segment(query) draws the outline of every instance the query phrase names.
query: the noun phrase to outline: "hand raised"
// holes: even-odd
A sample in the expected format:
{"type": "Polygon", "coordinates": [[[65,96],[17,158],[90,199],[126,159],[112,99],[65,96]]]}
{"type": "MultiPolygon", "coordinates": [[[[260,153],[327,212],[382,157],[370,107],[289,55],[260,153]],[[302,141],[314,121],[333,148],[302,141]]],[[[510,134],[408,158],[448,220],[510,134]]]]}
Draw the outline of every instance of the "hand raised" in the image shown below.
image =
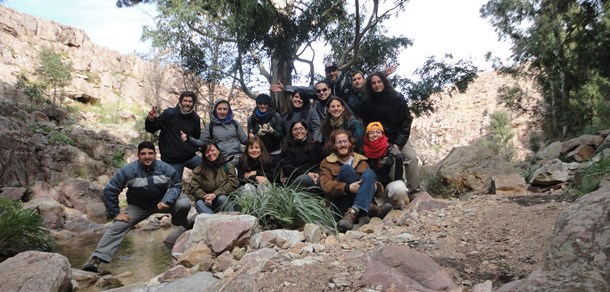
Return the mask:
{"type": "Polygon", "coordinates": [[[153,120],[157,117],[157,106],[152,106],[151,110],[148,113],[148,119],[153,120]]]}
{"type": "Polygon", "coordinates": [[[186,141],[188,137],[187,136],[184,132],[180,131],[181,136],[181,140],[184,141],[186,141]]]}
{"type": "Polygon", "coordinates": [[[276,84],[271,84],[270,86],[270,90],[273,92],[283,92],[285,87],[284,86],[281,82],[278,81],[276,84]]]}

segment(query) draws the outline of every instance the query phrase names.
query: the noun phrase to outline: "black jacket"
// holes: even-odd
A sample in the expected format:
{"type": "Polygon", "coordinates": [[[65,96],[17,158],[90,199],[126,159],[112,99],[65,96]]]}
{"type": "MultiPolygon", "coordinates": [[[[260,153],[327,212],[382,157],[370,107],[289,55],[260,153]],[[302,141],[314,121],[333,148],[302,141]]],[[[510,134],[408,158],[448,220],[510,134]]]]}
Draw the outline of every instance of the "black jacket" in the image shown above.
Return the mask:
{"type": "Polygon", "coordinates": [[[400,150],[396,148],[392,148],[394,145],[389,145],[384,155],[378,158],[368,158],[368,162],[370,166],[370,168],[374,171],[378,181],[385,187],[389,183],[396,180],[401,180],[403,177],[403,158],[400,150]]]}
{"type": "Polygon", "coordinates": [[[310,172],[319,172],[319,167],[321,162],[325,157],[321,143],[312,143],[308,150],[306,146],[307,142],[295,142],[282,153],[282,169],[284,176],[291,178],[291,180],[303,174],[310,172]]]}
{"type": "Polygon", "coordinates": [[[257,117],[255,109],[249,118],[247,126],[248,132],[258,136],[258,132],[262,125],[269,123],[271,127],[275,131],[272,133],[268,133],[263,136],[259,137],[263,142],[267,151],[271,153],[280,149],[282,141],[286,133],[282,119],[280,115],[270,106],[268,110],[269,119],[264,121],[257,117]]]}
{"type": "Polygon", "coordinates": [[[413,118],[412,117],[406,100],[402,94],[396,93],[390,96],[387,91],[371,96],[367,96],[360,104],[359,113],[365,127],[371,122],[377,121],[382,123],[385,134],[388,138],[389,143],[398,145],[401,149],[407,142],[409,138],[413,118]]]}
{"type": "Polygon", "coordinates": [[[186,142],[182,142],[180,131],[184,132],[190,137],[197,139],[201,136],[201,122],[199,116],[194,112],[183,114],[180,112],[180,108],[176,106],[177,107],[165,109],[160,116],[153,120],[146,118],[145,125],[145,130],[150,133],[154,133],[160,130],[159,139],[159,147],[162,161],[169,163],[180,163],[185,162],[193,157],[197,151],[197,147],[186,142]]]}

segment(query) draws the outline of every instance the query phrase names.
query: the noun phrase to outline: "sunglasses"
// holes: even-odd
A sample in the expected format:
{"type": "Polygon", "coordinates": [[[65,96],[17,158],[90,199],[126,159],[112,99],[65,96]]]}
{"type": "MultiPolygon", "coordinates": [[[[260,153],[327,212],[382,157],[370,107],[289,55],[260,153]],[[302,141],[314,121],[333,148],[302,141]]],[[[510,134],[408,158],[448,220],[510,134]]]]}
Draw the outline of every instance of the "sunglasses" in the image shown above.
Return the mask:
{"type": "Polygon", "coordinates": [[[319,94],[320,93],[329,91],[328,90],[328,88],[323,88],[321,89],[317,89],[316,92],[317,93],[319,94]]]}

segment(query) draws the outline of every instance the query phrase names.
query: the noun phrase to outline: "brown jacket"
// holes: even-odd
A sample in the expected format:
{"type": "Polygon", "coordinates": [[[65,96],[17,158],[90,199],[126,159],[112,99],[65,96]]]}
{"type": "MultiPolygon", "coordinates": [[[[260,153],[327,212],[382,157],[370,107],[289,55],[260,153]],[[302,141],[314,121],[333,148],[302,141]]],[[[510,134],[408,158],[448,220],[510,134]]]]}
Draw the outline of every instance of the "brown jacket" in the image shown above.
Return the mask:
{"type": "MultiPolygon", "coordinates": [[[[338,175],[342,164],[334,153],[332,153],[323,160],[320,165],[320,177],[321,185],[327,199],[331,200],[335,198],[349,195],[345,191],[346,183],[335,181],[338,175]]],[[[353,163],[355,172],[359,176],[361,176],[363,172],[369,168],[366,156],[357,153],[353,153],[354,159],[353,163]]],[[[378,196],[383,193],[383,187],[381,183],[377,181],[375,186],[377,187],[375,195],[378,196]]]]}
{"type": "Polygon", "coordinates": [[[191,183],[192,188],[191,193],[196,199],[203,199],[206,193],[215,193],[217,196],[222,195],[227,195],[238,188],[239,184],[234,166],[230,161],[215,169],[203,168],[200,166],[194,168],[191,183]]]}

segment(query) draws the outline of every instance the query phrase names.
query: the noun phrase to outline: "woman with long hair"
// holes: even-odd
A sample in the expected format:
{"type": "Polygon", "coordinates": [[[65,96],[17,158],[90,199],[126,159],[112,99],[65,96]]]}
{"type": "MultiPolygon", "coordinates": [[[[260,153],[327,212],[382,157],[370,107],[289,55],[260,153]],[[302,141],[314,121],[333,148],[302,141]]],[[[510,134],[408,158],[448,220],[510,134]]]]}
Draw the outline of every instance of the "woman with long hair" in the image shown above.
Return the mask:
{"type": "Polygon", "coordinates": [[[237,189],[239,185],[236,173],[235,167],[232,162],[226,161],[221,153],[217,144],[212,141],[202,145],[203,158],[201,165],[194,169],[191,184],[192,188],[191,193],[196,199],[195,207],[197,212],[202,213],[212,214],[221,210],[221,207],[225,206],[224,210],[228,211],[232,208],[226,208],[227,202],[228,194],[237,189]]]}
{"type": "Polygon", "coordinates": [[[242,187],[248,184],[252,186],[261,185],[268,185],[274,178],[272,157],[267,151],[265,145],[259,137],[251,137],[248,141],[244,155],[243,154],[238,163],[238,177],[242,187]]]}
{"type": "Polygon", "coordinates": [[[288,134],[285,139],[282,150],[282,174],[288,178],[288,184],[304,187],[320,187],[319,174],[319,167],[320,163],[324,157],[322,145],[313,139],[307,125],[304,121],[300,120],[290,125],[288,134]]]}
{"type": "Polygon", "coordinates": [[[322,142],[322,138],[320,130],[321,122],[320,118],[311,105],[310,97],[298,91],[293,93],[290,98],[291,101],[290,106],[282,117],[285,129],[287,130],[286,137],[292,136],[289,130],[291,125],[295,122],[302,120],[305,124],[311,134],[313,139],[319,142],[322,142]]]}
{"type": "Polygon", "coordinates": [[[361,154],[363,153],[363,149],[364,127],[361,121],[356,117],[353,114],[349,109],[347,104],[341,98],[335,97],[331,97],[327,104],[326,110],[327,114],[322,124],[322,131],[323,139],[326,144],[325,152],[328,153],[332,152],[332,146],[328,142],[331,134],[333,130],[342,129],[349,131],[354,140],[354,151],[361,154]]]}

